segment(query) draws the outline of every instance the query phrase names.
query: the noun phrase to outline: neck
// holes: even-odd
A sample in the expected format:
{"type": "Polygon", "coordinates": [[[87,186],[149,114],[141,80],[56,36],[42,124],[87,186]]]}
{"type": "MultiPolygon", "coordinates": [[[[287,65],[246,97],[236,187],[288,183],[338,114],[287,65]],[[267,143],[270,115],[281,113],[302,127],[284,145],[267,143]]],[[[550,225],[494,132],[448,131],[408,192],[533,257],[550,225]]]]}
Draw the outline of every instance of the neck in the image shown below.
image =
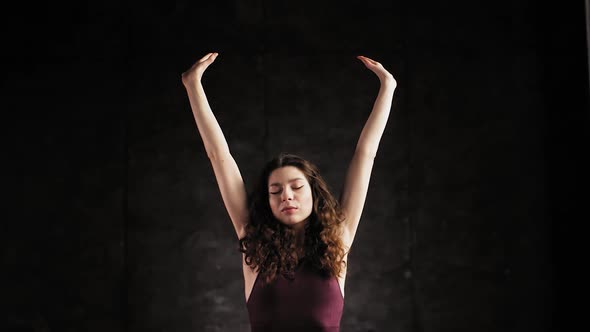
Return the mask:
{"type": "Polygon", "coordinates": [[[298,254],[299,257],[303,257],[305,250],[304,243],[305,245],[305,223],[301,223],[300,225],[295,225],[297,226],[293,228],[295,232],[295,242],[298,254]]]}

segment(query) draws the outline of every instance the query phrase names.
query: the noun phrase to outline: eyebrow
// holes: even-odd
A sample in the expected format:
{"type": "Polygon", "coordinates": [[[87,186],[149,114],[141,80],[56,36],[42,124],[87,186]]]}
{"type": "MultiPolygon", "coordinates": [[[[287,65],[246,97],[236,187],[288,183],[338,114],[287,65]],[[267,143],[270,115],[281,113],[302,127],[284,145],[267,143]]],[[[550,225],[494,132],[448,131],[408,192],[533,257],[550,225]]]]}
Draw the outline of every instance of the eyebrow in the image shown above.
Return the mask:
{"type": "MultiPolygon", "coordinates": [[[[298,180],[305,180],[301,178],[295,178],[293,179],[288,180],[288,182],[292,182],[298,180]]],[[[280,186],[280,183],[271,183],[273,184],[268,185],[272,187],[273,186],[280,186]]]]}

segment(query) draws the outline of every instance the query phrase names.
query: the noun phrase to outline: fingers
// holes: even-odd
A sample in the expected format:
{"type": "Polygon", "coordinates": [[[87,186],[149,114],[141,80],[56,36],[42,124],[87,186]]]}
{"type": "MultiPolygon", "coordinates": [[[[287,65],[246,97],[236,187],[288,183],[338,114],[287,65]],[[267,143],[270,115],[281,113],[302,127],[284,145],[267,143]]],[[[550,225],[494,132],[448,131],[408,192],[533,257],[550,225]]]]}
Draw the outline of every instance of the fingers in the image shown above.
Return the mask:
{"type": "Polygon", "coordinates": [[[213,53],[209,53],[207,54],[201,58],[198,62],[202,62],[208,60],[209,58],[213,53]]]}
{"type": "Polygon", "coordinates": [[[200,64],[206,61],[211,60],[212,63],[217,57],[218,55],[217,51],[216,53],[212,52],[210,53],[209,53],[204,56],[196,62],[193,64],[191,68],[195,68],[200,64]]]}
{"type": "Polygon", "coordinates": [[[209,53],[200,59],[197,63],[200,63],[209,60],[213,61],[217,58],[218,54],[216,51],[215,53],[211,52],[213,53],[209,53]]]}
{"type": "Polygon", "coordinates": [[[369,58],[364,56],[357,56],[357,58],[364,62],[362,63],[374,65],[376,66],[381,64],[380,63],[369,58]]]}
{"type": "Polygon", "coordinates": [[[212,54],[214,53],[211,52],[209,53],[208,53],[204,56],[200,59],[203,60],[207,58],[212,54]]]}

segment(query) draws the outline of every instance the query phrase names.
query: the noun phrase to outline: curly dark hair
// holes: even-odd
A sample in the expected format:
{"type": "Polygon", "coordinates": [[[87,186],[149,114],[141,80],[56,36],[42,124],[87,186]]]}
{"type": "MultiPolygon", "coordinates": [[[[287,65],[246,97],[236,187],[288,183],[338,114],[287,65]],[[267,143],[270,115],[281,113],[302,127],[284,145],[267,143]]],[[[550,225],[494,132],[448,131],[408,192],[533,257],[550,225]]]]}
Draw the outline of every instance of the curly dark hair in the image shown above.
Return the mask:
{"type": "Polygon", "coordinates": [[[330,192],[326,183],[322,178],[317,167],[308,161],[294,154],[281,153],[265,165],[258,181],[254,186],[254,190],[248,195],[249,221],[245,228],[246,234],[239,242],[239,251],[245,254],[245,263],[254,269],[258,268],[260,279],[267,283],[271,282],[280,274],[288,277],[292,276],[298,263],[298,258],[295,253],[296,249],[294,230],[277,220],[272,213],[269,202],[268,181],[270,174],[276,169],[287,166],[295,166],[305,175],[311,187],[313,199],[313,209],[305,228],[305,234],[304,247],[306,260],[311,267],[325,276],[339,277],[344,268],[346,263],[343,259],[346,253],[345,247],[340,237],[345,217],[338,202],[330,192]]]}

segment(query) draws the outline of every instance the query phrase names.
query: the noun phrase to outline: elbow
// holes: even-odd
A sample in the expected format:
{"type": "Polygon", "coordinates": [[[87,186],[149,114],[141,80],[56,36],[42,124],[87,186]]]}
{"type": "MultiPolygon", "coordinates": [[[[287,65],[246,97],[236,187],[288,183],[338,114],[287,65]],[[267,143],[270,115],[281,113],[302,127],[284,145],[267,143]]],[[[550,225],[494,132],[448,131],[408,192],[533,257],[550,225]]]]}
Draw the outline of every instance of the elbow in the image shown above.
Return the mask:
{"type": "Polygon", "coordinates": [[[371,149],[367,148],[357,147],[355,154],[356,155],[366,158],[374,159],[376,158],[377,150],[375,149],[371,149]]]}
{"type": "Polygon", "coordinates": [[[208,158],[212,161],[228,160],[228,156],[231,156],[229,150],[208,150],[207,153],[208,158]]]}

